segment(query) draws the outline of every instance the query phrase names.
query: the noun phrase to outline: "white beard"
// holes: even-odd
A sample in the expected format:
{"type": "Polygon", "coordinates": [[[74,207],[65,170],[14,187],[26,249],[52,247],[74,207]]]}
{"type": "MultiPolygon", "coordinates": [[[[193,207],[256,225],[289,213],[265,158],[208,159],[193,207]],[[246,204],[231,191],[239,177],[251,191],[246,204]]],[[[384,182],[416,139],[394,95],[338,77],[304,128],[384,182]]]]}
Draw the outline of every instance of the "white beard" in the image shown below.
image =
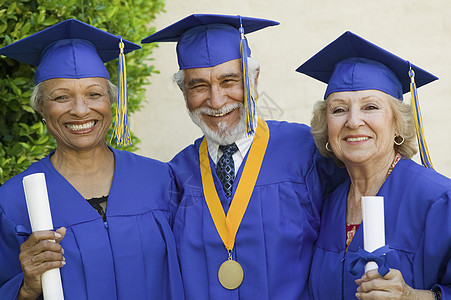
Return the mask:
{"type": "Polygon", "coordinates": [[[191,118],[194,123],[199,126],[202,131],[207,138],[220,145],[228,145],[233,143],[241,137],[245,131],[245,126],[244,107],[243,103],[238,102],[225,105],[220,109],[218,110],[202,107],[194,111],[188,111],[191,118]],[[239,107],[240,118],[238,123],[233,127],[229,126],[226,122],[222,122],[218,123],[218,127],[217,131],[212,130],[201,118],[202,115],[213,115],[226,113],[231,111],[239,107]]]}

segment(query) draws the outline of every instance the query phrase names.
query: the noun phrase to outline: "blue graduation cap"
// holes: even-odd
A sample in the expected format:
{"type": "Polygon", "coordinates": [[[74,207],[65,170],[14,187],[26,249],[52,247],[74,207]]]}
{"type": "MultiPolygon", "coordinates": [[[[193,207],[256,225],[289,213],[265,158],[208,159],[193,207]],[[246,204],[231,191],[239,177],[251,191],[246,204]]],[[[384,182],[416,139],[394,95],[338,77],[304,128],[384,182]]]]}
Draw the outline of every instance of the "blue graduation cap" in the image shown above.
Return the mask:
{"type": "Polygon", "coordinates": [[[421,159],[424,166],[433,168],[424,136],[421,117],[416,88],[438,79],[437,77],[351,32],[347,31],[295,70],[328,84],[324,98],[325,99],[332,93],[336,92],[375,89],[386,93],[402,101],[404,93],[411,91],[412,100],[421,159]]]}
{"type": "MultiPolygon", "coordinates": [[[[177,56],[180,69],[212,67],[231,60],[241,58],[240,47],[241,36],[240,35],[240,29],[242,26],[244,35],[270,26],[278,25],[280,23],[270,20],[232,15],[200,14],[193,14],[143,39],[140,43],[167,42],[177,42],[177,56]]],[[[248,54],[250,57],[250,50],[248,47],[248,54]]]]}
{"type": "Polygon", "coordinates": [[[34,34],[0,49],[0,54],[37,67],[35,74],[35,80],[36,84],[52,78],[70,78],[75,79],[91,77],[100,77],[110,79],[109,74],[104,63],[119,57],[119,94],[118,105],[114,127],[117,144],[128,144],[130,140],[128,124],[128,103],[126,85],[125,54],[141,47],[123,39],[119,36],[116,36],[74,19],[69,19],[34,34]]]}
{"type": "Polygon", "coordinates": [[[250,49],[244,35],[270,26],[279,25],[277,21],[232,15],[202,14],[193,14],[157,32],[142,40],[141,43],[164,42],[177,42],[176,50],[178,62],[180,69],[213,67],[222,63],[235,59],[241,59],[243,72],[246,118],[246,131],[248,135],[253,134],[254,128],[255,100],[251,98],[249,78],[247,72],[247,57],[250,57],[250,49]]]}

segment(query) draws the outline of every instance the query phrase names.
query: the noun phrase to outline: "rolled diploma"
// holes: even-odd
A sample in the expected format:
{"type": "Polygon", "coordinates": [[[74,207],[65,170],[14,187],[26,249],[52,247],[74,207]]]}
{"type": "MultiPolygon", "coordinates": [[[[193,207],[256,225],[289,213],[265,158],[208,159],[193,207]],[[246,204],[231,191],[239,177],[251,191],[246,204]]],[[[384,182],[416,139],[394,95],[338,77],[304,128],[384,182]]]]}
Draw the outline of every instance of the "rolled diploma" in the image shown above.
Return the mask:
{"type": "MultiPolygon", "coordinates": [[[[364,245],[364,249],[369,252],[372,252],[377,249],[385,245],[384,206],[384,197],[380,196],[362,196],[362,209],[363,225],[364,245]]],[[[378,265],[374,262],[368,262],[365,267],[365,272],[378,268],[378,265]]]]}
{"type": "MultiPolygon", "coordinates": [[[[32,231],[53,230],[53,226],[50,209],[46,184],[44,173],[36,173],[23,177],[23,184],[32,231]]],[[[44,299],[49,300],[63,300],[64,298],[59,267],[45,272],[42,276],[42,286],[44,299]]]]}

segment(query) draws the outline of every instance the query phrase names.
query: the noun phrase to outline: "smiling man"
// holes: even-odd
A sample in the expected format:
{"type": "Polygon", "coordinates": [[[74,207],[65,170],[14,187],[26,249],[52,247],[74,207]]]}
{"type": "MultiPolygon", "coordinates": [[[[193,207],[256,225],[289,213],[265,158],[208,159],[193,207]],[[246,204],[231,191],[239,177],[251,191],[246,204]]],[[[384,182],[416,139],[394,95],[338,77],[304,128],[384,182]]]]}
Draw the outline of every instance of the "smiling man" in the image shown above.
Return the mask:
{"type": "Polygon", "coordinates": [[[251,57],[245,34],[279,23],[273,21],[235,16],[213,15],[192,15],[142,40],[143,43],[170,41],[177,42],[177,54],[180,70],[173,76],[183,93],[188,111],[194,123],[201,128],[205,136],[183,150],[170,163],[176,186],[174,201],[177,205],[173,229],[176,240],[186,299],[308,299],[307,281],[314,243],[317,237],[322,196],[331,185],[330,174],[335,170],[331,162],[320,157],[307,126],[273,121],[265,122],[257,116],[255,108],[259,63],[251,57]]]}
{"type": "Polygon", "coordinates": [[[235,142],[237,137],[244,133],[243,78],[241,71],[241,63],[240,59],[235,59],[223,63],[213,67],[187,69],[183,71],[184,79],[180,80],[182,72],[179,76],[178,82],[185,96],[187,108],[194,123],[199,126],[207,137],[217,144],[231,144],[235,142]]]}

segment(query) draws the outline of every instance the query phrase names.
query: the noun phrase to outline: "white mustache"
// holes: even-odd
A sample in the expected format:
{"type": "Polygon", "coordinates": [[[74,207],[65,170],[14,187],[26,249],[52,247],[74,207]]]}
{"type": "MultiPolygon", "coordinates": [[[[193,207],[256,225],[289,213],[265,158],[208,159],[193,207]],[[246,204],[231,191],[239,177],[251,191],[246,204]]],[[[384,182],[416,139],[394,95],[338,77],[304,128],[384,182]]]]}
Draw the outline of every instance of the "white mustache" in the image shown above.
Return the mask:
{"type": "Polygon", "coordinates": [[[224,106],[218,110],[204,107],[191,111],[188,110],[190,116],[192,120],[196,125],[200,127],[205,136],[220,145],[226,145],[230,144],[234,142],[243,134],[245,130],[244,113],[244,105],[239,102],[231,103],[224,106]],[[219,114],[224,114],[230,112],[235,109],[239,109],[240,113],[240,118],[239,123],[232,127],[228,126],[228,122],[220,122],[216,125],[219,127],[215,130],[210,129],[208,125],[202,120],[202,115],[211,115],[215,116],[219,114]]]}
{"type": "Polygon", "coordinates": [[[217,109],[213,109],[206,107],[202,107],[195,110],[194,113],[199,116],[202,114],[204,115],[217,116],[221,116],[226,114],[229,113],[235,109],[239,108],[239,103],[231,103],[225,105],[221,108],[216,110],[217,109]]]}

